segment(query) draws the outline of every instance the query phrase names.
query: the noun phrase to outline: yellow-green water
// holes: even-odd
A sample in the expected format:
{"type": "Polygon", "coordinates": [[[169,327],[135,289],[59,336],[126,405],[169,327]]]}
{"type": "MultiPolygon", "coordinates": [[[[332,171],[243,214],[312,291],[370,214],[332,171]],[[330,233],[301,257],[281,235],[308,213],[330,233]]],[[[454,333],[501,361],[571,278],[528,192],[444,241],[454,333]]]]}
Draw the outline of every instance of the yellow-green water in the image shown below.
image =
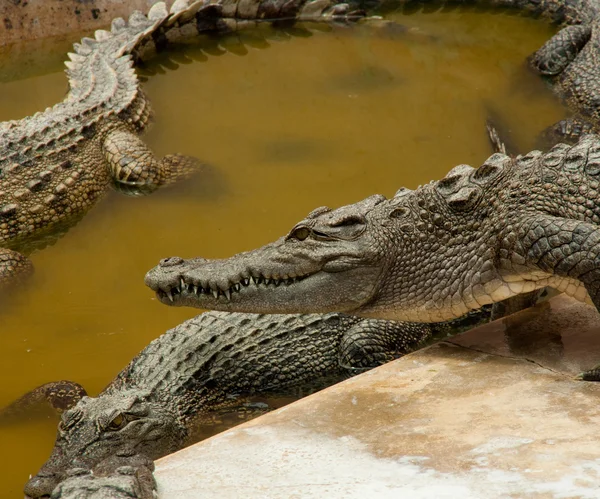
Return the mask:
{"type": "MultiPolygon", "coordinates": [[[[192,48],[184,53],[191,63],[153,76],[144,85],[156,114],[156,123],[145,138],[158,154],[179,152],[200,157],[211,166],[204,176],[144,198],[129,198],[112,192],[57,244],[31,256],[37,271],[32,281],[0,304],[0,407],[36,386],[50,380],[73,379],[83,384],[92,395],[101,390],[150,340],[199,311],[161,306],[142,282],[145,272],[166,255],[222,257],[266,243],[285,233],[310,210],[321,205],[339,206],[379,192],[390,196],[401,186],[413,187],[442,176],[457,163],[479,164],[491,153],[483,126],[489,108],[502,116],[523,150],[532,146],[536,133],[564,114],[551,92],[525,68],[524,59],[554,32],[545,22],[521,17],[467,11],[394,17],[398,21],[419,28],[413,35],[392,35],[368,28],[334,30],[286,40],[273,38],[263,50],[248,46],[244,55],[231,37],[222,56],[192,48]]],[[[20,422],[0,427],[0,497],[19,497],[23,483],[45,461],[53,444],[56,422],[54,418],[25,418],[20,422]]],[[[0,84],[0,120],[19,118],[52,104],[63,98],[67,84],[60,67],[55,73],[0,84]]]]}

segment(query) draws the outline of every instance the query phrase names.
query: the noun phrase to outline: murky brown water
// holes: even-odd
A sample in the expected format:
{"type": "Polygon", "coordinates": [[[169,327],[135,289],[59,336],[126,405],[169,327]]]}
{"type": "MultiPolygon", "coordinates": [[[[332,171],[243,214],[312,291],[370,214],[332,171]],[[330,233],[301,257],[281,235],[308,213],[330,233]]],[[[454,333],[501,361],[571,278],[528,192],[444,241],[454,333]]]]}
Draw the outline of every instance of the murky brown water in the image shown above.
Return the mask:
{"type": "MultiPolygon", "coordinates": [[[[93,395],[102,389],[149,341],[176,324],[196,314],[197,310],[169,308],[158,303],[143,283],[144,273],[166,255],[222,257],[261,245],[283,234],[310,210],[324,203],[333,206],[353,202],[373,193],[392,195],[399,186],[411,187],[441,177],[456,163],[480,164],[490,153],[483,124],[490,106],[504,118],[522,148],[530,148],[538,131],[562,116],[562,110],[548,90],[524,68],[524,59],[554,31],[542,21],[513,16],[452,12],[395,17],[402,23],[420,27],[418,34],[389,36],[367,29],[338,29],[305,37],[272,39],[266,49],[249,48],[242,55],[234,38],[228,41],[229,50],[152,77],[144,86],[152,100],[158,121],[146,138],[157,153],[180,152],[200,157],[213,166],[203,178],[144,198],[129,198],[113,193],[90,212],[83,221],[56,244],[32,256],[37,271],[32,283],[0,304],[0,407],[37,385],[62,378],[80,381],[93,395]]],[[[1,497],[18,497],[24,482],[47,457],[53,443],[56,421],[52,418],[27,420],[0,429],[1,497]]],[[[64,97],[67,82],[59,67],[56,73],[0,84],[0,120],[18,118],[50,105],[64,97]]],[[[202,59],[200,50],[189,50],[186,58],[202,59]]]]}

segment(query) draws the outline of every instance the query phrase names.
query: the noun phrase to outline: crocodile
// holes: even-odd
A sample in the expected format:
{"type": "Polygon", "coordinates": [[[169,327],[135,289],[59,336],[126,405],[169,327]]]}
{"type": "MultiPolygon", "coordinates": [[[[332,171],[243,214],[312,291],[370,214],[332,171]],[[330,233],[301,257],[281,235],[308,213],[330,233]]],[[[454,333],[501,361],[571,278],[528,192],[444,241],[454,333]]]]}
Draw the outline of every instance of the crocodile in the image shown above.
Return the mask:
{"type": "Polygon", "coordinates": [[[197,34],[227,32],[252,26],[259,22],[290,23],[298,21],[327,22],[355,20],[363,16],[361,12],[350,12],[348,4],[335,4],[327,0],[299,1],[267,0],[229,0],[219,3],[209,0],[176,0],[169,11],[163,2],[155,3],[146,15],[136,10],[127,21],[120,18],[113,20],[110,31],[97,30],[94,38],[84,38],[76,44],[66,63],[70,90],[63,101],[30,117],[0,123],[0,285],[5,285],[31,274],[32,265],[26,254],[33,249],[47,245],[82,217],[112,186],[131,194],[145,194],[188,175],[197,169],[199,160],[181,155],[170,155],[158,160],[139,136],[148,125],[151,115],[150,103],[140,87],[133,64],[161,50],[171,43],[182,42],[197,34]]]}
{"type": "Polygon", "coordinates": [[[271,313],[342,312],[370,318],[424,322],[444,321],[510,297],[550,287],[600,308],[600,137],[591,133],[583,136],[576,145],[558,144],[546,153],[537,150],[513,158],[497,152],[476,169],[465,164],[454,167],[444,178],[410,190],[402,187],[391,199],[375,194],[357,203],[334,209],[318,207],[283,237],[260,248],[221,259],[167,257],[147,273],[144,281],[164,304],[228,311],[271,313]]]}
{"type": "MultiPolygon", "coordinates": [[[[192,427],[215,411],[242,405],[249,395],[278,392],[300,385],[319,385],[387,362],[419,347],[427,340],[453,333],[487,319],[489,314],[470,315],[458,322],[430,325],[366,319],[340,314],[271,315],[207,312],[177,326],[153,341],[129,363],[97,397],[88,397],[81,385],[64,381],[46,384],[23,397],[6,410],[9,414],[40,398],[46,399],[55,407],[63,410],[55,445],[50,458],[25,486],[25,493],[32,498],[47,496],[65,479],[69,479],[58,497],[69,497],[67,492],[83,488],[98,488],[131,487],[136,473],[118,471],[122,466],[146,469],[151,461],[183,447],[190,437],[192,427]]],[[[149,489],[142,484],[141,490],[149,489]]]]}

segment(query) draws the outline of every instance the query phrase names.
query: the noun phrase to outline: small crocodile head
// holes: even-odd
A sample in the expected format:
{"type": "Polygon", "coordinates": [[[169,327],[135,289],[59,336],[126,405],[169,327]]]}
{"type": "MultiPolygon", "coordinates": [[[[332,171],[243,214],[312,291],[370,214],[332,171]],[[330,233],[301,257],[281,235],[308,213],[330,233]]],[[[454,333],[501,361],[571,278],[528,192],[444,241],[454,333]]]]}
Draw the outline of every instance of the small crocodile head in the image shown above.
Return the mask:
{"type": "Polygon", "coordinates": [[[386,238],[380,233],[387,229],[370,221],[385,202],[384,196],[375,195],[355,204],[333,210],[323,207],[315,210],[293,228],[288,235],[261,248],[221,260],[208,260],[199,258],[187,260],[175,257],[162,260],[159,265],[147,273],[145,283],[156,292],[161,302],[166,304],[229,311],[268,313],[340,312],[360,309],[371,301],[378,292],[381,276],[392,261],[395,250],[392,237],[386,238]]]}
{"type": "Polygon", "coordinates": [[[103,395],[96,398],[84,397],[71,409],[63,413],[59,426],[55,444],[50,457],[37,474],[26,483],[24,490],[26,496],[32,498],[49,497],[56,486],[68,477],[85,470],[100,474],[113,471],[108,468],[136,461],[153,460],[179,448],[186,436],[186,431],[179,423],[175,412],[158,403],[149,401],[145,393],[133,390],[103,395]]]}

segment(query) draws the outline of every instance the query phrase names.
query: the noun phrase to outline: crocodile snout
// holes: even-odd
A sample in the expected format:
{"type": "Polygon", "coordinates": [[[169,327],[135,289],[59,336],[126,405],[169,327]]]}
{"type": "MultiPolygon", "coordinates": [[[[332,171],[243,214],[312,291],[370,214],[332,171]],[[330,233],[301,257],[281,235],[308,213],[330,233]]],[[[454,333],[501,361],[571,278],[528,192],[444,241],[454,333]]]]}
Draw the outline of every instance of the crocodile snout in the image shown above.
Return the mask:
{"type": "Polygon", "coordinates": [[[157,291],[162,288],[170,289],[174,285],[179,283],[180,267],[184,262],[183,258],[175,257],[161,259],[158,265],[147,272],[144,280],[146,285],[154,291],[157,291]]]}
{"type": "Polygon", "coordinates": [[[55,473],[48,473],[40,472],[29,480],[25,485],[24,490],[26,499],[37,499],[51,496],[52,492],[61,481],[61,477],[55,473]]]}
{"type": "Polygon", "coordinates": [[[160,290],[167,291],[172,288],[180,286],[180,280],[183,273],[191,268],[195,268],[196,266],[205,264],[208,260],[199,257],[186,260],[180,257],[175,256],[162,259],[157,266],[147,272],[145,279],[145,284],[153,290],[156,291],[160,290]]]}

